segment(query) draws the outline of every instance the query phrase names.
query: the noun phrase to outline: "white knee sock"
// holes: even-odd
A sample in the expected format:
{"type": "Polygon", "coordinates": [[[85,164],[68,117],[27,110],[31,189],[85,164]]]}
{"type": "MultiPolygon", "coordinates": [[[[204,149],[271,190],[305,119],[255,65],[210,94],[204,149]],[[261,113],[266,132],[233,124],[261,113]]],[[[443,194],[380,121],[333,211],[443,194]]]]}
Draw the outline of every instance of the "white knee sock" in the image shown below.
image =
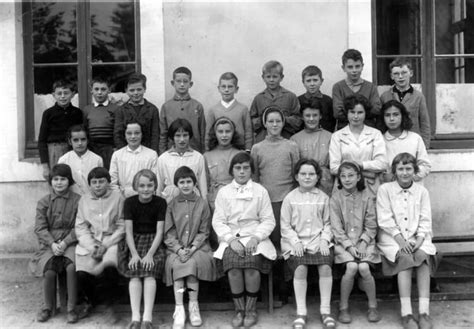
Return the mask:
{"type": "Polygon", "coordinates": [[[320,300],[320,313],[323,314],[330,314],[330,304],[331,298],[332,284],[333,280],[332,277],[321,277],[319,278],[320,300]]]}
{"type": "Polygon", "coordinates": [[[419,313],[421,314],[425,313],[429,315],[429,298],[425,298],[421,297],[419,299],[419,313]]]}
{"type": "Polygon", "coordinates": [[[155,300],[156,290],[156,281],[153,277],[148,277],[144,279],[144,306],[143,321],[152,321],[152,314],[155,300]]]}
{"type": "Polygon", "coordinates": [[[401,306],[401,315],[404,316],[411,314],[413,314],[412,309],[411,302],[411,298],[409,297],[402,297],[400,298],[401,306]]]}
{"type": "Polygon", "coordinates": [[[295,294],[297,309],[297,314],[300,315],[307,315],[306,299],[307,285],[307,281],[304,279],[293,279],[293,282],[295,294]]]}
{"type": "Polygon", "coordinates": [[[130,301],[132,313],[132,321],[140,321],[140,308],[142,292],[142,284],[141,279],[131,279],[129,283],[129,289],[130,301]]]}

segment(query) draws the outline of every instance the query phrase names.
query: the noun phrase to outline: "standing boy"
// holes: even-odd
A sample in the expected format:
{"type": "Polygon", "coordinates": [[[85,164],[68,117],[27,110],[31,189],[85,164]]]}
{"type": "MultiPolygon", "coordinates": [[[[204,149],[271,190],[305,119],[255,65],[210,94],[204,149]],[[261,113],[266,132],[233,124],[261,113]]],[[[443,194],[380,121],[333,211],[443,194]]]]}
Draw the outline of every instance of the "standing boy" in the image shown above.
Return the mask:
{"type": "Polygon", "coordinates": [[[342,68],[348,77],[334,84],[332,91],[334,118],[337,120],[337,131],[348,124],[347,116],[344,112],[343,101],[345,97],[356,94],[362,95],[369,100],[370,105],[372,106],[370,113],[367,113],[365,123],[370,126],[375,127],[375,120],[378,116],[381,107],[381,103],[376,86],[370,82],[361,78],[361,74],[364,66],[362,55],[357,49],[347,49],[342,56],[342,68]]]}
{"type": "Polygon", "coordinates": [[[87,105],[83,110],[84,120],[84,124],[89,134],[89,147],[91,151],[102,157],[105,168],[109,169],[111,156],[114,151],[114,132],[115,114],[118,108],[118,105],[111,103],[108,97],[110,92],[110,85],[108,81],[100,77],[97,77],[92,80],[91,90],[92,98],[92,104],[87,105]]]}
{"type": "Polygon", "coordinates": [[[390,100],[396,100],[404,104],[408,111],[413,124],[411,131],[415,132],[422,136],[422,138],[427,149],[429,149],[431,132],[430,127],[430,120],[424,95],[420,92],[414,89],[410,83],[410,79],[413,75],[410,61],[408,59],[398,58],[391,62],[389,66],[392,80],[395,82],[392,88],[383,93],[381,97],[382,104],[384,104],[390,100]]]}
{"type": "Polygon", "coordinates": [[[285,117],[285,124],[281,135],[287,139],[301,129],[302,122],[299,111],[300,107],[298,99],[294,93],[283,88],[280,84],[284,77],[283,72],[283,66],[277,61],[272,60],[264,64],[262,71],[262,78],[266,85],[266,89],[262,92],[256,95],[252,103],[250,110],[250,116],[252,120],[253,129],[256,134],[255,143],[262,141],[265,137],[266,133],[262,120],[262,116],[264,109],[271,105],[277,105],[282,111],[285,117]]]}
{"type": "Polygon", "coordinates": [[[128,123],[133,121],[139,123],[142,129],[142,145],[152,149],[158,152],[159,138],[159,115],[158,108],[143,97],[146,91],[146,75],[134,73],[130,76],[127,82],[127,87],[126,92],[129,97],[129,101],[120,107],[116,112],[114,131],[114,138],[116,150],[127,145],[125,138],[125,131],[128,123]]]}
{"type": "Polygon", "coordinates": [[[298,96],[301,109],[310,108],[314,101],[318,101],[320,113],[320,118],[319,125],[326,130],[330,132],[334,131],[336,123],[333,112],[333,102],[330,96],[321,93],[320,88],[324,80],[322,75],[322,71],[317,66],[311,65],[305,68],[302,72],[302,81],[307,93],[298,96]]]}
{"type": "Polygon", "coordinates": [[[190,142],[190,146],[195,150],[201,153],[204,151],[206,124],[203,107],[200,102],[190,97],[189,90],[193,85],[192,76],[192,72],[186,67],[179,67],[173,71],[173,79],[171,83],[175,90],[175,94],[173,98],[169,100],[162,106],[160,122],[160,144],[159,149],[161,154],[170,148],[171,144],[168,139],[168,129],[172,122],[179,118],[188,120],[191,124],[193,132],[193,136],[190,142]]]}
{"type": "Polygon", "coordinates": [[[247,106],[237,101],[234,97],[238,90],[238,79],[234,73],[230,72],[227,72],[222,74],[219,80],[218,90],[222,97],[221,101],[209,109],[208,115],[206,119],[207,133],[206,131],[205,141],[206,151],[209,151],[209,137],[208,133],[217,118],[224,116],[232,120],[235,125],[235,131],[238,136],[237,142],[236,144],[243,147],[249,152],[253,144],[253,135],[252,124],[247,106]]]}
{"type": "Polygon", "coordinates": [[[74,125],[82,123],[82,113],[80,109],[71,104],[71,100],[74,95],[74,87],[70,81],[60,80],[53,83],[53,96],[56,101],[55,105],[47,109],[43,112],[38,139],[38,146],[41,162],[43,169],[43,177],[48,180],[50,168],[56,164],[59,158],[69,150],[69,146],[67,142],[67,133],[69,128],[74,125]]]}

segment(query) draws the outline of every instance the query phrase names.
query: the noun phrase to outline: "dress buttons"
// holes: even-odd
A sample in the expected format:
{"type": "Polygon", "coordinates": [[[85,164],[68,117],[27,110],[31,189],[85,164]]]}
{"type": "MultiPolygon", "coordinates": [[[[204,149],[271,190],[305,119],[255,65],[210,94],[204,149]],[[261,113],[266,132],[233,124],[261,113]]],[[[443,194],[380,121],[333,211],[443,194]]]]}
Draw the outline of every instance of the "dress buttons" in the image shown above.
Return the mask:
{"type": "Polygon", "coordinates": [[[405,217],[404,220],[407,220],[407,217],[405,217]]]}

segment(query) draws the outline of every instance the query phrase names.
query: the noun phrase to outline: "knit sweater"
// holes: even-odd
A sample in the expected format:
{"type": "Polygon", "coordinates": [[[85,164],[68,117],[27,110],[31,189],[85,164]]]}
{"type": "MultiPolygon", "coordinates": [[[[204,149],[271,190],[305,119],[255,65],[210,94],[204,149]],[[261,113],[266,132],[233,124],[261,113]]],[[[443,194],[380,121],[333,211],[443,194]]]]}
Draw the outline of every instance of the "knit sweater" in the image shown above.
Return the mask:
{"type": "Polygon", "coordinates": [[[95,106],[92,104],[85,106],[83,110],[84,121],[84,125],[88,131],[90,140],[92,142],[114,145],[114,131],[115,113],[119,106],[115,104],[108,102],[108,105],[103,105],[95,106]]]}

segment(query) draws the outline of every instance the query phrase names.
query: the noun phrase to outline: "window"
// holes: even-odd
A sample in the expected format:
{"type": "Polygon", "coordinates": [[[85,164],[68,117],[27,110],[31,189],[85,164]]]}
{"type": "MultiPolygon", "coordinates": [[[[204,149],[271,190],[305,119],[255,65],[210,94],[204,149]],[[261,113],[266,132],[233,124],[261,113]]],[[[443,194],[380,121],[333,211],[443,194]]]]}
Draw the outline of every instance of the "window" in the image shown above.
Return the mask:
{"type": "Polygon", "coordinates": [[[69,79],[77,85],[77,93],[72,102],[76,106],[82,107],[91,102],[90,83],[93,76],[103,76],[111,81],[112,93],[120,93],[124,92],[126,77],[131,73],[140,70],[139,51],[138,4],[132,0],[124,0],[113,2],[86,2],[82,1],[52,2],[31,1],[23,3],[25,64],[26,137],[27,145],[27,157],[34,155],[43,111],[55,103],[51,94],[53,81],[60,79],[69,79]]]}
{"type": "Polygon", "coordinates": [[[474,0],[373,0],[374,80],[380,86],[392,85],[388,68],[389,63],[398,56],[411,58],[414,71],[413,83],[415,87],[421,89],[427,99],[432,129],[432,148],[474,148],[474,0]]]}

